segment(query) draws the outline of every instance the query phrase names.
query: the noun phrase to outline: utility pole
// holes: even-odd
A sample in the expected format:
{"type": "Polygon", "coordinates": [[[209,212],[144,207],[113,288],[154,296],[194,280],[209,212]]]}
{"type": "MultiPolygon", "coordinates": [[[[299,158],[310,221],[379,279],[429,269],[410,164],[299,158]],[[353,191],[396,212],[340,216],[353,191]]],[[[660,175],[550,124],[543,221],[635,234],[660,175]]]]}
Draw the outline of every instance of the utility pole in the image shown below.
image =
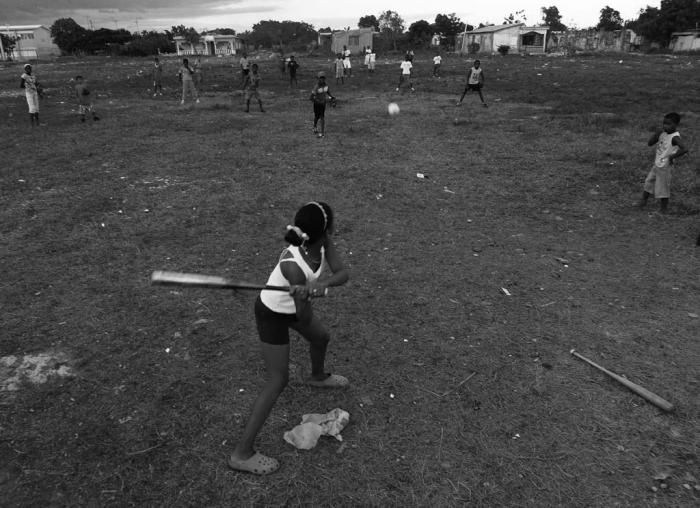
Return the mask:
{"type": "Polygon", "coordinates": [[[136,25],[136,29],[137,33],[140,33],[139,28],[138,20],[135,20],[136,25]]]}

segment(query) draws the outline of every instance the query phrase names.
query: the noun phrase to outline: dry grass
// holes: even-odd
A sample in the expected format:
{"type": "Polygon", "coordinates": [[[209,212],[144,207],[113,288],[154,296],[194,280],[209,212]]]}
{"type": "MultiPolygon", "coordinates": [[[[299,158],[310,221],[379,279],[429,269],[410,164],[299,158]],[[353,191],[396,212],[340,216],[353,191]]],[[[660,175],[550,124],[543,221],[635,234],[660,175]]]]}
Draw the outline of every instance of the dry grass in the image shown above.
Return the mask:
{"type": "MultiPolygon", "coordinates": [[[[682,110],[681,134],[694,149],[700,109],[694,78],[699,62],[692,57],[635,56],[614,57],[485,59],[487,110],[471,95],[461,109],[453,107],[463,79],[462,61],[448,57],[443,80],[429,79],[428,55],[418,60],[417,93],[395,95],[396,66],[380,65],[375,77],[359,74],[342,87],[331,86],[341,103],[329,113],[327,138],[313,139],[307,91],[291,92],[271,65],[263,65],[266,114],[242,114],[241,96],[228,93],[237,80],[220,59],[207,61],[202,107],[178,107],[173,77],[164,100],[152,100],[147,91],[147,60],[68,61],[38,65],[37,72],[48,87],[41,130],[29,131],[22,96],[2,95],[0,110],[9,116],[2,127],[0,290],[2,309],[1,355],[61,351],[71,356],[76,378],[26,388],[0,401],[0,495],[10,506],[652,506],[691,506],[698,503],[700,479],[697,320],[699,295],[697,159],[692,154],[675,168],[671,214],[665,218],[631,208],[652,156],[645,139],[667,110],[682,110]],[[332,203],[338,216],[337,242],[352,271],[351,284],[317,306],[333,333],[329,364],[354,383],[348,392],[318,392],[292,382],[261,433],[258,448],[282,460],[281,472],[264,479],[230,472],[224,464],[263,377],[252,315],[252,296],[200,290],[168,291],[147,286],[152,269],[186,270],[264,280],[281,246],[281,235],[297,206],[312,197],[332,203]],[[311,452],[294,451],[281,437],[308,412],[326,412],[338,406],[352,414],[343,444],[325,439],[311,452]],[[668,416],[568,354],[571,347],[671,400],[678,409],[668,416]],[[68,104],[67,78],[81,72],[99,94],[100,123],[80,125],[68,104]],[[393,100],[403,108],[398,118],[387,117],[384,107],[393,100]],[[668,472],[665,489],[652,477],[668,472]]],[[[300,83],[308,89],[314,72],[330,62],[301,60],[300,83]]],[[[17,85],[17,67],[0,69],[0,86],[12,90],[17,85]]],[[[294,341],[292,362],[298,372],[307,366],[304,344],[294,341]]]]}

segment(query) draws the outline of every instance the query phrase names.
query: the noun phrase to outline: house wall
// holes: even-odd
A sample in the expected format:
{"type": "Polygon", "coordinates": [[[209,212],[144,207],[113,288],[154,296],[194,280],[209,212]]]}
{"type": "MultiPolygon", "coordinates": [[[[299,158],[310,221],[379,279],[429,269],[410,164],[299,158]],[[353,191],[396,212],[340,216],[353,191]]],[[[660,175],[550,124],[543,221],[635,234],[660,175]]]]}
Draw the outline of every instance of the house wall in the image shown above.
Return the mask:
{"type": "Polygon", "coordinates": [[[364,29],[362,30],[354,30],[338,32],[334,32],[332,35],[331,51],[334,55],[343,51],[343,46],[346,46],[354,55],[361,54],[364,47],[368,46],[373,47],[373,33],[372,29],[364,29]]]}
{"type": "Polygon", "coordinates": [[[9,30],[0,27],[1,32],[10,36],[19,38],[10,56],[14,59],[21,61],[31,59],[52,57],[60,55],[60,49],[52,42],[49,29],[43,26],[35,29],[14,30],[9,26],[9,30]]]}
{"type": "Polygon", "coordinates": [[[672,37],[671,44],[671,49],[673,52],[680,51],[700,51],[700,33],[694,34],[681,35],[672,37]]]}

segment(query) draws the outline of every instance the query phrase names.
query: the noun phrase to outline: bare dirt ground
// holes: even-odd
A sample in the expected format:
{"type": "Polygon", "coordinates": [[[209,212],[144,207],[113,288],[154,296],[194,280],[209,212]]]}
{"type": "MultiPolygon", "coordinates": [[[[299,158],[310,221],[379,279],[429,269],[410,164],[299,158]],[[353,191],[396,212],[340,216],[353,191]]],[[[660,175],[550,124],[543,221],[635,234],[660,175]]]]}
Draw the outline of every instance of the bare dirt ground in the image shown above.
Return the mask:
{"type": "MultiPolygon", "coordinates": [[[[700,231],[697,144],[699,132],[698,56],[635,55],[483,58],[488,109],[468,95],[463,108],[454,107],[464,81],[466,59],[447,57],[442,79],[431,79],[428,54],[417,57],[416,93],[394,92],[399,60],[380,59],[376,75],[368,76],[358,67],[344,86],[330,85],[340,104],[328,113],[326,139],[313,138],[308,93],[318,70],[330,71],[330,59],[300,57],[299,90],[290,90],[274,62],[260,59],[266,113],[245,114],[230,60],[205,60],[202,104],[179,106],[174,59],[166,59],[166,97],[151,98],[147,60],[95,59],[38,63],[35,71],[47,89],[38,129],[30,130],[16,65],[1,68],[0,262],[1,356],[61,355],[49,368],[70,367],[71,375],[0,392],[0,497],[6,506],[696,506],[700,498],[699,375],[700,276],[695,238],[700,231]],[[333,334],[328,366],[354,383],[347,392],[319,392],[295,382],[284,392],[260,436],[258,448],[282,461],[281,471],[264,479],[230,471],[225,464],[264,376],[252,314],[253,294],[149,287],[148,277],[156,269],[209,273],[263,282],[277,259],[285,229],[298,206],[311,199],[329,201],[337,215],[336,241],[352,273],[351,283],[316,305],[333,334]],[[692,153],[675,165],[670,214],[633,208],[654,153],[645,143],[667,111],[683,113],[680,130],[692,153]],[[281,439],[307,413],[326,413],[337,406],[351,413],[342,444],[326,437],[311,451],[297,451],[281,439]],[[677,409],[668,415],[569,354],[572,348],[670,400],[677,409]],[[69,79],[79,73],[89,79],[101,121],[80,124],[70,94],[69,79]],[[386,115],[389,101],[401,105],[399,116],[386,115]]],[[[307,367],[305,344],[294,338],[292,363],[297,376],[307,367]]],[[[20,363],[7,360],[0,371],[8,379],[20,363]]]]}

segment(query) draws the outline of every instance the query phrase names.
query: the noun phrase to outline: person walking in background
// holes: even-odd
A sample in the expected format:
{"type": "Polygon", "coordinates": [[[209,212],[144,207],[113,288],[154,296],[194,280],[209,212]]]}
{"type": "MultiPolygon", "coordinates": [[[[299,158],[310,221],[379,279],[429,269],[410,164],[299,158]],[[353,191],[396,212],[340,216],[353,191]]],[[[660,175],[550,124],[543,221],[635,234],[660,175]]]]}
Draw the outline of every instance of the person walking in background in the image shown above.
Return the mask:
{"type": "Polygon", "coordinates": [[[178,72],[178,78],[182,85],[182,93],[181,104],[184,105],[188,91],[198,104],[200,102],[193,78],[194,72],[187,58],[184,58],[181,66],[178,72]]]}
{"type": "Polygon", "coordinates": [[[436,54],[433,58],[433,77],[440,77],[440,70],[442,58],[440,54],[436,54]]]}
{"type": "Polygon", "coordinates": [[[30,117],[31,127],[39,126],[39,101],[41,94],[41,86],[36,77],[32,72],[32,67],[29,63],[24,66],[24,72],[21,76],[20,87],[24,89],[30,117]]]}
{"type": "Polygon", "coordinates": [[[342,54],[338,52],[335,62],[335,72],[336,84],[344,83],[344,66],[342,54]]]}
{"type": "Polygon", "coordinates": [[[162,89],[163,91],[162,84],[163,67],[160,62],[158,57],[154,57],[154,65],[152,73],[153,79],[153,91],[154,89],[153,97],[156,97],[158,95],[163,96],[162,89]]]}
{"type": "Polygon", "coordinates": [[[313,103],[314,115],[313,131],[319,138],[323,138],[325,135],[325,116],[326,104],[330,101],[333,106],[335,103],[335,97],[331,94],[328,86],[326,82],[325,72],[319,72],[318,77],[318,81],[311,94],[310,98],[313,103]]]}
{"type": "Polygon", "coordinates": [[[396,90],[398,92],[405,80],[407,81],[411,91],[415,91],[412,81],[412,70],[413,66],[410,60],[410,56],[406,53],[405,59],[400,66],[401,72],[398,84],[396,90]]]}
{"type": "Polygon", "coordinates": [[[343,46],[343,59],[345,75],[348,77],[351,77],[352,71],[352,67],[350,58],[351,56],[351,51],[346,47],[348,46],[343,46]]]}
{"type": "Polygon", "coordinates": [[[193,73],[193,82],[196,89],[201,94],[203,79],[201,57],[197,56],[194,63],[192,67],[193,73]]]}
{"type": "Polygon", "coordinates": [[[250,70],[250,66],[246,51],[244,52],[241,57],[239,61],[239,66],[241,73],[241,88],[244,88],[246,82],[246,78],[248,77],[250,70]]]}
{"type": "Polygon", "coordinates": [[[293,88],[297,86],[297,80],[296,76],[297,70],[299,66],[298,62],[295,59],[294,55],[291,55],[288,64],[287,62],[287,67],[289,72],[290,86],[293,88]]]}

